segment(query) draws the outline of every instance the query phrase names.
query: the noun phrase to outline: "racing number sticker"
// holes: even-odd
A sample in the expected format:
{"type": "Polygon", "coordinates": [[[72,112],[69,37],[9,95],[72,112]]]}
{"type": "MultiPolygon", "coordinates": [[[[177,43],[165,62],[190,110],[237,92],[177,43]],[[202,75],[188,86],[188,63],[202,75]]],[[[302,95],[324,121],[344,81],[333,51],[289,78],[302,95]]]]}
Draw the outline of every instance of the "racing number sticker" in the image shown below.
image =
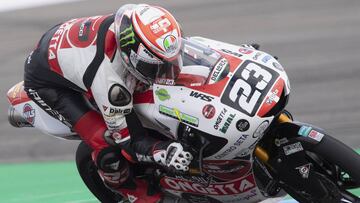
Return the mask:
{"type": "Polygon", "coordinates": [[[250,61],[245,61],[237,70],[227,86],[223,95],[221,99],[221,102],[246,114],[250,116],[253,116],[259,107],[259,106],[269,90],[278,77],[279,75],[277,72],[260,64],[250,61]]]}

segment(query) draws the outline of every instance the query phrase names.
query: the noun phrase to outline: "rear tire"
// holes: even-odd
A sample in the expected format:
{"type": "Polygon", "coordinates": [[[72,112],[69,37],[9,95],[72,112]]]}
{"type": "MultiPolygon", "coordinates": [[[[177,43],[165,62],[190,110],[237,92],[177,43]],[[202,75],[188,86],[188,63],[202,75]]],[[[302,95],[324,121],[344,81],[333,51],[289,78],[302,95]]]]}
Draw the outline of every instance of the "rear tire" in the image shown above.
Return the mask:
{"type": "Polygon", "coordinates": [[[81,142],[78,147],[76,153],[76,163],[78,171],[83,181],[88,188],[97,198],[100,202],[111,203],[115,203],[121,201],[122,199],[121,195],[112,191],[106,187],[97,172],[97,168],[92,160],[91,155],[92,150],[85,142],[81,142]]]}

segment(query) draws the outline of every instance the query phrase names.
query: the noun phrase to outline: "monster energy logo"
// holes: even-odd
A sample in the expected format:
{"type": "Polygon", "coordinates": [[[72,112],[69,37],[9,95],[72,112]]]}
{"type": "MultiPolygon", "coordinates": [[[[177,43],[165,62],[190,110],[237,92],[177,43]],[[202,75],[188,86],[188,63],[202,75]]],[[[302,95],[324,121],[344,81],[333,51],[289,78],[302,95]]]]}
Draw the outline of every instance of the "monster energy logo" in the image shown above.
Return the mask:
{"type": "Polygon", "coordinates": [[[173,118],[177,119],[181,122],[183,122],[192,125],[196,127],[198,126],[199,122],[198,118],[192,116],[181,112],[176,109],[174,109],[160,105],[159,110],[160,113],[173,118]]]}
{"type": "Polygon", "coordinates": [[[121,47],[122,47],[126,46],[130,44],[134,44],[135,42],[135,34],[134,34],[132,25],[129,25],[131,26],[125,29],[125,30],[120,33],[120,39],[119,39],[121,47]]]}

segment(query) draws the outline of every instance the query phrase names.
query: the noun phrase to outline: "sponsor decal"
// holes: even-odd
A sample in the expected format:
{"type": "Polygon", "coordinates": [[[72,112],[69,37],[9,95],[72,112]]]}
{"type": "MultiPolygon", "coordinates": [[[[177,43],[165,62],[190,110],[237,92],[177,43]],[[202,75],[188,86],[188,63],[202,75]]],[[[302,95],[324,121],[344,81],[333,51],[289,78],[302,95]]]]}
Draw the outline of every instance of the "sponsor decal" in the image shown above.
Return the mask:
{"type": "Polygon", "coordinates": [[[266,103],[270,105],[275,101],[277,103],[280,99],[279,95],[278,97],[279,90],[277,89],[272,92],[271,93],[269,97],[267,98],[266,103]]]}
{"type": "Polygon", "coordinates": [[[179,110],[175,108],[171,108],[161,105],[159,107],[159,112],[164,115],[177,119],[181,122],[188,123],[186,124],[192,125],[196,127],[198,127],[199,121],[199,119],[190,115],[184,113],[179,111],[179,110]]]}
{"type": "Polygon", "coordinates": [[[28,92],[29,92],[29,96],[44,110],[48,113],[53,116],[60,121],[70,128],[72,128],[72,126],[58,111],[54,110],[46,103],[42,99],[39,95],[37,91],[32,89],[29,89],[28,92]]]}
{"type": "Polygon", "coordinates": [[[248,49],[244,48],[239,48],[239,50],[238,51],[243,54],[249,54],[253,53],[253,50],[248,49]]]}
{"type": "Polygon", "coordinates": [[[272,64],[274,68],[278,69],[276,70],[284,71],[283,67],[278,63],[277,62],[273,62],[272,64]]]}
{"type": "Polygon", "coordinates": [[[171,25],[171,23],[168,18],[160,18],[154,21],[150,24],[150,28],[154,34],[157,34],[162,31],[165,32],[167,32],[167,28],[171,25]]]}
{"type": "Polygon", "coordinates": [[[157,80],[156,78],[156,83],[159,84],[167,85],[171,86],[175,85],[175,81],[173,79],[159,78],[157,80]]]}
{"type": "Polygon", "coordinates": [[[266,96],[265,99],[258,112],[257,115],[261,117],[265,116],[267,113],[271,111],[271,110],[280,100],[281,95],[283,91],[284,85],[284,80],[280,78],[274,85],[273,87],[266,96]]]}
{"type": "Polygon", "coordinates": [[[61,25],[58,29],[54,34],[49,43],[48,54],[48,60],[52,61],[53,60],[57,58],[57,48],[58,48],[60,43],[59,43],[62,38],[61,36],[62,36],[69,27],[71,25],[78,19],[74,19],[72,20],[67,22],[61,25]]]}
{"type": "Polygon", "coordinates": [[[23,108],[23,116],[29,124],[33,125],[35,121],[35,110],[30,104],[26,103],[23,108]]]}
{"type": "Polygon", "coordinates": [[[258,138],[263,136],[264,132],[265,132],[269,125],[269,121],[263,121],[265,122],[261,123],[255,131],[252,137],[254,138],[258,138]]]}
{"type": "Polygon", "coordinates": [[[298,170],[302,177],[303,178],[305,179],[308,178],[310,170],[311,164],[309,163],[304,165],[294,168],[298,170]]]}
{"type": "Polygon", "coordinates": [[[225,134],[227,131],[232,122],[236,115],[237,114],[230,114],[228,118],[226,120],[223,126],[219,129],[220,131],[221,132],[225,134]]]}
{"type": "Polygon", "coordinates": [[[90,19],[87,19],[81,23],[79,28],[78,37],[79,41],[87,41],[89,36],[90,30],[90,29],[92,22],[91,23],[90,19]]]}
{"type": "Polygon", "coordinates": [[[308,137],[313,139],[319,142],[321,141],[324,136],[325,135],[315,130],[311,130],[308,136],[308,137]]]}
{"type": "Polygon", "coordinates": [[[307,137],[312,129],[312,127],[308,126],[301,126],[301,127],[298,132],[298,136],[299,135],[306,137],[307,137]]]}
{"type": "Polygon", "coordinates": [[[235,146],[230,146],[230,147],[220,154],[215,156],[216,159],[221,159],[237,149],[237,147],[235,146]]]}
{"type": "Polygon", "coordinates": [[[218,179],[226,181],[230,181],[239,178],[243,177],[249,173],[252,165],[251,164],[248,160],[204,160],[203,164],[203,168],[205,172],[218,179]]]}
{"type": "Polygon", "coordinates": [[[272,56],[268,55],[266,55],[262,58],[262,62],[267,63],[271,58],[272,60],[272,56]]]}
{"type": "Polygon", "coordinates": [[[193,182],[198,183],[205,187],[208,187],[210,183],[212,183],[214,182],[213,177],[206,174],[202,176],[187,176],[175,175],[175,178],[181,180],[193,182]]]}
{"type": "Polygon", "coordinates": [[[169,35],[166,37],[165,38],[163,42],[163,45],[165,49],[165,50],[167,53],[171,53],[171,54],[175,52],[176,51],[178,46],[177,45],[177,40],[175,36],[173,35],[169,35]]]}
{"type": "Polygon", "coordinates": [[[263,100],[278,77],[279,74],[274,70],[260,64],[247,60],[239,67],[231,79],[226,88],[221,99],[222,103],[240,111],[245,114],[249,116],[254,116],[255,112],[257,111],[263,100]]]}
{"type": "Polygon", "coordinates": [[[120,31],[119,42],[120,46],[123,47],[133,44],[135,44],[136,40],[135,42],[135,34],[134,34],[132,25],[130,23],[130,27],[129,27],[125,29],[121,32],[120,31]]]}
{"type": "Polygon", "coordinates": [[[209,119],[213,118],[216,112],[216,110],[214,106],[210,104],[206,105],[205,105],[202,110],[202,113],[205,118],[209,119]]]}
{"type": "Polygon", "coordinates": [[[160,89],[155,91],[155,93],[160,101],[170,100],[169,99],[171,98],[167,90],[166,89],[162,89],[162,88],[160,89]]]}
{"type": "Polygon", "coordinates": [[[248,130],[250,127],[250,125],[248,121],[244,119],[241,119],[236,122],[236,126],[237,130],[241,131],[239,132],[244,132],[248,130]]]}
{"type": "MultiPolygon", "coordinates": [[[[230,203],[237,203],[245,201],[250,201],[248,200],[252,199],[257,196],[258,192],[257,194],[257,189],[253,189],[244,194],[244,196],[236,198],[232,198],[231,200],[225,202],[230,203]]],[[[254,202],[259,202],[262,200],[258,200],[256,201],[251,201],[254,202]]]]}
{"type": "Polygon", "coordinates": [[[237,157],[244,157],[250,155],[251,152],[253,151],[257,144],[257,141],[255,142],[248,147],[240,150],[239,153],[236,154],[237,157]]]}
{"type": "Polygon", "coordinates": [[[257,52],[253,57],[254,60],[258,60],[259,56],[263,55],[262,54],[261,52],[257,52]]]}
{"type": "Polygon", "coordinates": [[[287,142],[288,144],[288,139],[287,138],[283,138],[279,139],[277,137],[274,141],[274,144],[279,147],[282,145],[286,144],[287,142]]]}
{"type": "Polygon", "coordinates": [[[108,116],[110,115],[119,114],[117,113],[123,114],[127,114],[131,113],[131,108],[127,109],[122,109],[114,108],[110,107],[109,109],[108,116]]]}
{"type": "Polygon", "coordinates": [[[219,129],[219,125],[220,125],[223,119],[227,112],[227,109],[223,108],[216,120],[215,124],[214,125],[214,129],[218,130],[219,129]]]}
{"type": "Polygon", "coordinates": [[[135,203],[136,202],[138,198],[136,196],[129,194],[127,194],[127,197],[130,203],[135,203]]]}
{"type": "Polygon", "coordinates": [[[231,195],[240,194],[248,191],[256,187],[256,186],[253,174],[250,174],[245,177],[231,182],[223,183],[211,183],[209,186],[205,187],[197,183],[177,179],[168,177],[161,179],[161,185],[165,188],[171,190],[182,192],[193,193],[205,195],[231,195]]]}
{"type": "Polygon", "coordinates": [[[118,121],[120,120],[116,119],[116,117],[112,117],[110,116],[104,115],[104,120],[107,126],[110,130],[114,130],[118,129],[118,128],[120,125],[118,121]]]}
{"type": "Polygon", "coordinates": [[[190,96],[193,97],[201,99],[201,100],[209,102],[213,100],[214,98],[214,97],[206,95],[202,93],[194,91],[191,91],[190,96]]]}
{"type": "Polygon", "coordinates": [[[102,105],[104,113],[105,112],[106,112],[108,108],[107,106],[103,105],[102,105]]]}
{"type": "Polygon", "coordinates": [[[298,134],[304,137],[308,137],[317,141],[320,142],[324,136],[324,134],[312,129],[312,127],[308,126],[303,126],[299,129],[298,134]]]}
{"type": "Polygon", "coordinates": [[[238,138],[238,140],[233,144],[236,146],[240,146],[246,139],[249,135],[245,134],[243,136],[242,134],[240,138],[238,138]]]}
{"type": "Polygon", "coordinates": [[[221,51],[223,51],[225,53],[230,54],[237,57],[241,57],[243,56],[239,53],[229,50],[225,49],[221,49],[221,51]]]}
{"type": "Polygon", "coordinates": [[[300,142],[295,142],[297,143],[290,144],[283,147],[283,149],[286,156],[287,154],[287,156],[298,152],[303,151],[303,148],[300,142]]]}
{"type": "Polygon", "coordinates": [[[228,59],[222,58],[215,66],[211,75],[210,78],[209,84],[212,84],[218,81],[223,77],[221,77],[223,74],[227,74],[229,71],[229,64],[227,60],[228,59]]]}

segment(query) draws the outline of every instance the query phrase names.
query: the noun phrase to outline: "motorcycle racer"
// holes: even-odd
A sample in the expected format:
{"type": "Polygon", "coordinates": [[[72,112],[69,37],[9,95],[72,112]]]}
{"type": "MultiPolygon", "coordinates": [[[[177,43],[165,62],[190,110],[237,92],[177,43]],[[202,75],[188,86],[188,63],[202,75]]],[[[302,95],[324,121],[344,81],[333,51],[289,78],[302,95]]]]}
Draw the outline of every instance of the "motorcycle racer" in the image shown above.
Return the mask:
{"type": "Polygon", "coordinates": [[[135,162],[155,162],[166,167],[182,171],[187,171],[192,158],[191,154],[185,150],[180,143],[169,141],[160,141],[146,135],[146,130],[142,127],[136,114],[133,110],[133,94],[135,90],[139,90],[150,86],[159,75],[163,75],[162,83],[170,85],[182,68],[182,62],[179,53],[181,42],[181,33],[179,25],[173,16],[164,8],[141,4],[137,5],[128,4],[123,6],[113,15],[97,16],[73,19],[55,26],[45,33],[40,40],[36,48],[28,57],[25,62],[24,86],[29,97],[49,114],[69,127],[81,137],[93,150],[92,157],[104,182],[112,188],[119,188],[128,180],[130,175],[128,161],[135,162]],[[89,105],[89,97],[94,100],[98,110],[89,105]]]}

